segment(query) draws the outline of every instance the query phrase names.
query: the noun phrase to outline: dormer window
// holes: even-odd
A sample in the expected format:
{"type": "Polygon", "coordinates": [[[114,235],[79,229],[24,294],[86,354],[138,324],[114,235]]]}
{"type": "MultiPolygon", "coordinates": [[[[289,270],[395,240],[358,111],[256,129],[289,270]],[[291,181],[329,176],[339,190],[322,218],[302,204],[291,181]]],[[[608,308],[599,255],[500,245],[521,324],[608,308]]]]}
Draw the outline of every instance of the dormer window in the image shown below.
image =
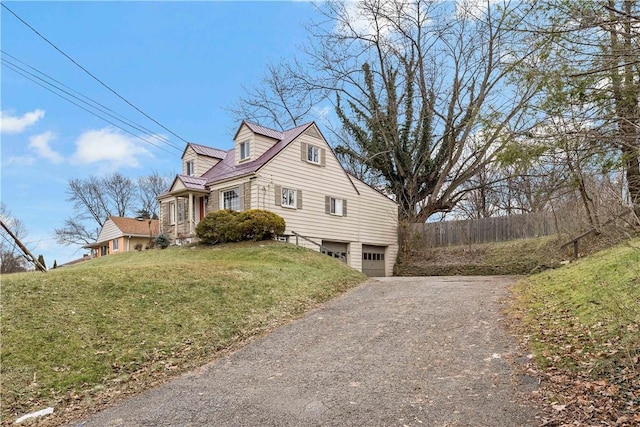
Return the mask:
{"type": "Polygon", "coordinates": [[[307,150],[307,161],[311,162],[312,163],[319,164],[320,162],[320,151],[318,147],[310,145],[308,145],[307,150]]]}
{"type": "Polygon", "coordinates": [[[250,156],[250,141],[247,141],[240,144],[240,161],[245,160],[249,158],[250,156]]]}
{"type": "Polygon", "coordinates": [[[195,174],[195,172],[194,161],[190,161],[186,162],[186,175],[190,176],[194,176],[195,174]]]}

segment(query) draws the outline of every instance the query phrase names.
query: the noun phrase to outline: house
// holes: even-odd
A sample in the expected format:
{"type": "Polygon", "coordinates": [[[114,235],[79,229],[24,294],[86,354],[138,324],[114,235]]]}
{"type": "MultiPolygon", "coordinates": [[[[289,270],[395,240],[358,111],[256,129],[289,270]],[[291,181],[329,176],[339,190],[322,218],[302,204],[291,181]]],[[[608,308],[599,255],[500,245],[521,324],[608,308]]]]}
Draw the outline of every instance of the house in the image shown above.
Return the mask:
{"type": "Polygon", "coordinates": [[[345,171],[315,123],[311,122],[282,132],[270,129],[244,120],[234,136],[234,149],[222,150],[191,143],[187,144],[182,156],[182,174],[177,175],[168,191],[160,196],[160,232],[166,234],[176,243],[195,241],[195,228],[208,212],[224,209],[236,210],[257,209],[269,210],[283,217],[286,222],[285,240],[319,251],[343,260],[353,267],[371,276],[387,276],[392,274],[398,248],[397,238],[398,208],[395,202],[345,171]]]}
{"type": "Polygon", "coordinates": [[[147,248],[151,245],[153,240],[159,233],[159,220],[153,219],[134,218],[110,216],[105,222],[101,230],[95,243],[83,246],[92,250],[93,257],[99,257],[115,253],[135,250],[137,245],[141,245],[137,248],[147,248]]]}

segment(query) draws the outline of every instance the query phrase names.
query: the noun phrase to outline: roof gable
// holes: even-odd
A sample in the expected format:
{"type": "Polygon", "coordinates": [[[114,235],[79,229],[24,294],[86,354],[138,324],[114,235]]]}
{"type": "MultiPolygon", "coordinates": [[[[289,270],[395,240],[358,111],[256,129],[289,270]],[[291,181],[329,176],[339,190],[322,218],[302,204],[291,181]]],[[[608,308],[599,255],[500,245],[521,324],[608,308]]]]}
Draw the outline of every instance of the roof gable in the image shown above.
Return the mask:
{"type": "MultiPolygon", "coordinates": [[[[250,162],[234,165],[234,156],[228,154],[223,161],[214,166],[201,177],[206,179],[208,184],[237,177],[248,174],[254,173],[271,160],[301,134],[312,125],[315,126],[313,122],[310,122],[280,133],[282,138],[258,158],[250,162]]],[[[249,126],[246,121],[242,124],[249,126]]],[[[233,149],[227,153],[233,152],[233,149]]],[[[264,129],[269,129],[259,126],[264,129]]],[[[259,125],[250,124],[254,126],[259,125]]]]}
{"type": "Polygon", "coordinates": [[[282,132],[265,127],[245,120],[243,120],[233,138],[235,140],[240,132],[243,126],[246,126],[249,130],[255,134],[262,135],[272,139],[279,140],[283,139],[284,132],[282,132]]]}

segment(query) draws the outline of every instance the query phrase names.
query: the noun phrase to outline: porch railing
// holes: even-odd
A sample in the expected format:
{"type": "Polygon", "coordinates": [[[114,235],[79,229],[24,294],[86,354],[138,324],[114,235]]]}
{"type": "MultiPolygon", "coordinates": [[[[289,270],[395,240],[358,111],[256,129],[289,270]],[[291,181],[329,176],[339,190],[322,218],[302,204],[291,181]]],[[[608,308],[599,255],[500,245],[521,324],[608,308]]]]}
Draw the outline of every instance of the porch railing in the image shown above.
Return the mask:
{"type": "MultiPolygon", "coordinates": [[[[318,247],[320,252],[325,254],[329,252],[333,252],[326,247],[321,244],[314,241],[309,238],[298,233],[294,231],[292,231],[292,233],[295,237],[295,242],[296,246],[300,246],[300,239],[301,239],[310,243],[318,247]]],[[[347,261],[346,257],[344,255],[340,254],[338,258],[342,261],[346,263],[347,261]]]]}

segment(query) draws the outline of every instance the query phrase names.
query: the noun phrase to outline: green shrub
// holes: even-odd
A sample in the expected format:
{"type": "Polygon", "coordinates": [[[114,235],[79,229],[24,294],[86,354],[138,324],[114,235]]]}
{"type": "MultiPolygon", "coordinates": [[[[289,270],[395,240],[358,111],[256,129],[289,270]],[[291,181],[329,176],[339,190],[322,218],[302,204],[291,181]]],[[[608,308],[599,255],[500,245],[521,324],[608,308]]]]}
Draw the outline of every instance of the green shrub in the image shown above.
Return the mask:
{"type": "Polygon", "coordinates": [[[284,232],[285,228],[285,222],[283,218],[276,214],[262,210],[250,210],[242,212],[237,212],[229,210],[219,210],[208,214],[196,227],[196,234],[202,242],[212,244],[231,242],[235,242],[243,240],[264,240],[269,239],[276,235],[284,232]]]}
{"type": "Polygon", "coordinates": [[[244,240],[252,240],[254,241],[271,239],[276,235],[282,234],[285,230],[286,226],[285,221],[282,217],[269,211],[255,209],[242,212],[238,215],[238,220],[242,235],[244,240]]]}
{"type": "Polygon", "coordinates": [[[237,220],[238,212],[227,210],[220,210],[208,213],[205,217],[196,227],[196,234],[201,241],[205,243],[215,244],[220,243],[241,241],[242,235],[239,229],[237,220]]]}
{"type": "Polygon", "coordinates": [[[157,235],[154,241],[156,246],[157,245],[158,246],[162,249],[166,249],[170,244],[170,240],[168,236],[164,234],[157,235]]]}

